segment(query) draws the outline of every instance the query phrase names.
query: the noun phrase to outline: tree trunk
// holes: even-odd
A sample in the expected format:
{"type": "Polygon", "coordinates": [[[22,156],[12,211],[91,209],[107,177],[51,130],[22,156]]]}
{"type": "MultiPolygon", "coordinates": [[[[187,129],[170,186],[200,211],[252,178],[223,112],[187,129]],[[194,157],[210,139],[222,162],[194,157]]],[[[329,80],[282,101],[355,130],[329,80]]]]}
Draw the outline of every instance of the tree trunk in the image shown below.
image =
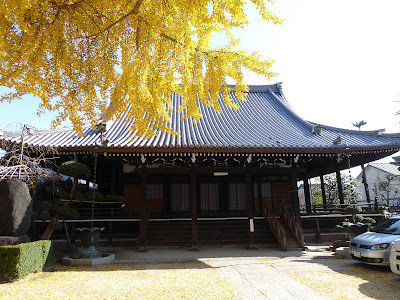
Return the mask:
{"type": "Polygon", "coordinates": [[[70,200],[73,200],[75,190],[78,182],[78,178],[74,178],[74,180],[70,193],[70,200]]]}

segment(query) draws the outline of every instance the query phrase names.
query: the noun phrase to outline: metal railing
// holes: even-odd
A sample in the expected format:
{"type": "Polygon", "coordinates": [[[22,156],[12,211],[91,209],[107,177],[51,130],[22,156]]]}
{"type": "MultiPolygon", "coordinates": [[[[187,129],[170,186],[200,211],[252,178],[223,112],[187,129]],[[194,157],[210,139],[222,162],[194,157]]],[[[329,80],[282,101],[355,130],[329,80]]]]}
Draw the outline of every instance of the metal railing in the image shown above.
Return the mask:
{"type": "Polygon", "coordinates": [[[304,205],[300,206],[300,212],[302,215],[323,214],[344,214],[345,212],[345,208],[350,205],[355,205],[360,207],[364,213],[376,213],[376,208],[374,203],[370,203],[350,204],[335,204],[331,203],[333,204],[304,205]]]}

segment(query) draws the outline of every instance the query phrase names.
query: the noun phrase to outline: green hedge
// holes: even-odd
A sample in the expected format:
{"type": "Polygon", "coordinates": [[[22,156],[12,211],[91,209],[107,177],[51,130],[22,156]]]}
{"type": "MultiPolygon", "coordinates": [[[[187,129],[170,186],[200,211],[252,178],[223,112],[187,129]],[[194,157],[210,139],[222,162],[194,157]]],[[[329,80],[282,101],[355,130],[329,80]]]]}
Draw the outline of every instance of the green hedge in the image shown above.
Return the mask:
{"type": "Polygon", "coordinates": [[[23,278],[29,274],[29,273],[42,271],[45,264],[50,260],[51,241],[45,240],[10,246],[0,246],[0,281],[14,281],[23,278]]]}

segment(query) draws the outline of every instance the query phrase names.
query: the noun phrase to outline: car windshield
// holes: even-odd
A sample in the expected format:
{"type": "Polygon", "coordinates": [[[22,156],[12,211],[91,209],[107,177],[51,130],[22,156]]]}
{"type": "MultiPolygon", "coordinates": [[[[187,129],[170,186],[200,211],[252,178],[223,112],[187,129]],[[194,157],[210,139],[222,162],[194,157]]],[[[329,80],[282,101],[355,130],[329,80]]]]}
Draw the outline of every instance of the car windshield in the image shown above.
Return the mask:
{"type": "Polygon", "coordinates": [[[400,219],[389,219],[385,221],[371,230],[373,232],[388,234],[393,234],[400,235],[400,219]]]}

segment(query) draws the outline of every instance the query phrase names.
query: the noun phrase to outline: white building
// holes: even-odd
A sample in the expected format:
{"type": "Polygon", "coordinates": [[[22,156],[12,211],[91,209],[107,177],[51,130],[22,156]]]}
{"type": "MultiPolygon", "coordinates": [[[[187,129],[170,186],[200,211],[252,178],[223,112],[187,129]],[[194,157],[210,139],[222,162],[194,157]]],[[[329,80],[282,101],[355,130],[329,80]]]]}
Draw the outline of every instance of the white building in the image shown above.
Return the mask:
{"type": "MultiPolygon", "coordinates": [[[[377,196],[379,205],[392,206],[398,206],[400,203],[400,174],[399,167],[393,164],[387,163],[369,163],[365,168],[366,178],[368,185],[369,193],[372,204],[377,196]]],[[[360,183],[357,189],[361,194],[362,200],[358,202],[367,202],[366,197],[365,188],[362,179],[362,171],[357,177],[357,179],[360,183]]]]}

